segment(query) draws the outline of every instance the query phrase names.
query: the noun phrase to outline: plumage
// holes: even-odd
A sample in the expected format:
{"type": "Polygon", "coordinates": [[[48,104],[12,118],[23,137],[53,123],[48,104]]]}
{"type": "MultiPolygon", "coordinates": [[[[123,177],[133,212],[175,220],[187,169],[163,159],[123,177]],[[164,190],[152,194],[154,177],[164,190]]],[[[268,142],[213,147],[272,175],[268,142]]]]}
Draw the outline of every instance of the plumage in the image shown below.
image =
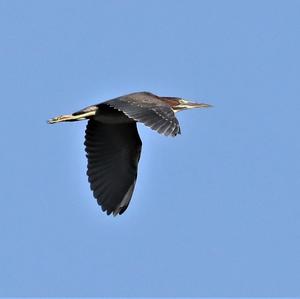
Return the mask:
{"type": "Polygon", "coordinates": [[[140,122],[153,129],[153,130],[157,130],[162,127],[169,128],[175,128],[172,130],[162,130],[158,132],[167,136],[169,135],[176,136],[180,131],[179,123],[171,107],[166,103],[162,101],[157,103],[158,97],[150,93],[139,93],[137,94],[133,94],[110,100],[104,103],[110,106],[121,111],[130,118],[138,122],[140,122]],[[161,122],[161,126],[156,129],[155,123],[161,122]],[[149,100],[149,96],[150,98],[152,101],[149,100]]]}
{"type": "Polygon", "coordinates": [[[121,124],[106,124],[90,119],[86,129],[86,141],[85,143],[88,162],[87,173],[92,191],[98,203],[102,206],[102,210],[107,212],[107,214],[122,214],[126,209],[132,196],[126,196],[127,193],[132,194],[137,176],[137,168],[141,150],[142,144],[138,134],[135,122],[129,123],[125,125],[121,124]],[[105,143],[101,142],[105,139],[105,143]]]}
{"type": "Polygon", "coordinates": [[[180,98],[170,97],[160,97],[148,92],[139,92],[123,96],[95,105],[87,107],[70,115],[64,115],[50,119],[48,123],[67,122],[76,121],[86,119],[88,120],[85,137],[85,146],[87,161],[87,174],[91,189],[97,202],[106,213],[116,215],[124,213],[128,206],[132,197],[137,178],[138,164],[140,157],[142,145],[137,129],[136,122],[140,122],[161,134],[168,136],[175,136],[180,133],[180,127],[175,112],[191,108],[209,107],[210,105],[189,102],[180,98]]]}

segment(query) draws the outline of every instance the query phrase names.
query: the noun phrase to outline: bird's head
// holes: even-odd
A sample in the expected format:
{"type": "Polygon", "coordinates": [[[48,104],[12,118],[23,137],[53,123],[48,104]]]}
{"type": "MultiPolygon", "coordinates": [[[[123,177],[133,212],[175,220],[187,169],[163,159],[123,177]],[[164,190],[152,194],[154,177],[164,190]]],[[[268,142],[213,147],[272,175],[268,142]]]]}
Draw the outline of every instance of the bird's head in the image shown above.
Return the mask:
{"type": "Polygon", "coordinates": [[[206,108],[211,107],[213,106],[208,104],[202,103],[197,103],[180,98],[174,98],[168,97],[170,98],[165,98],[165,100],[171,107],[174,112],[178,112],[183,110],[197,108],[206,108]]]}

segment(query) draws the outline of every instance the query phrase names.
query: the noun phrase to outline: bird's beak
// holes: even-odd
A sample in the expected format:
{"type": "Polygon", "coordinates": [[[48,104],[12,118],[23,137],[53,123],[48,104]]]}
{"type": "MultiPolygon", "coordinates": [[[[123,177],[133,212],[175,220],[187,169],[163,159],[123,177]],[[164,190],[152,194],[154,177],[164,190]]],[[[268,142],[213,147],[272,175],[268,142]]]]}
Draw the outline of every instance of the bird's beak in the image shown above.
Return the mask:
{"type": "Polygon", "coordinates": [[[180,102],[180,103],[177,107],[177,108],[181,109],[185,109],[202,108],[206,108],[213,107],[212,105],[204,103],[196,103],[191,101],[183,100],[183,98],[180,102]]]}
{"type": "Polygon", "coordinates": [[[200,103],[190,102],[188,100],[185,104],[188,109],[197,108],[206,108],[213,107],[212,105],[204,103],[200,103]]]}

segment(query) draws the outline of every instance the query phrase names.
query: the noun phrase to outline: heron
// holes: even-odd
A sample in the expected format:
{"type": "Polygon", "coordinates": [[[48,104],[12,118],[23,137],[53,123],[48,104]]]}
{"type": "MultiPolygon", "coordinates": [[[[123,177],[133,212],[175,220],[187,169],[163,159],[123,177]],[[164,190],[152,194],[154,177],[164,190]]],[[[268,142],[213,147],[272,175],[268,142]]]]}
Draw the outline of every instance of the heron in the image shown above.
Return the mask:
{"type": "Polygon", "coordinates": [[[58,116],[48,120],[49,124],[64,122],[71,122],[84,120],[88,120],[85,133],[85,148],[87,160],[87,175],[93,195],[104,212],[108,215],[113,214],[114,216],[123,214],[127,208],[132,197],[136,182],[138,167],[142,146],[142,142],[139,136],[136,123],[140,122],[161,134],[174,137],[181,133],[179,122],[174,113],[187,109],[212,107],[211,105],[203,103],[197,103],[176,97],[167,97],[159,96],[149,92],[136,92],[102,102],[102,103],[90,106],[71,114],[58,116]]]}

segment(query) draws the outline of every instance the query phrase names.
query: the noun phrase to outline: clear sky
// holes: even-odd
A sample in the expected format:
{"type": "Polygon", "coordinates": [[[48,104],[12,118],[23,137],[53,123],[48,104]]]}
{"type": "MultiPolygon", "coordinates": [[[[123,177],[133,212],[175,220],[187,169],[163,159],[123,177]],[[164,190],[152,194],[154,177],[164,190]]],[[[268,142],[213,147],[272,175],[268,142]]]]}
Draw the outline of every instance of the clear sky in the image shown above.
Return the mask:
{"type": "Polygon", "coordinates": [[[6,1],[0,0],[1,163],[0,238],[0,296],[300,296],[300,75],[300,1],[166,1],[6,1]],[[181,124],[182,135],[175,138],[161,136],[143,125],[139,126],[143,147],[135,193],[126,214],[113,218],[101,212],[89,189],[86,174],[86,162],[83,143],[85,122],[49,126],[46,119],[60,114],[73,112],[89,105],[127,93],[144,90],[167,96],[177,96],[213,104],[214,109],[185,111],[177,115],[181,124]]]}

